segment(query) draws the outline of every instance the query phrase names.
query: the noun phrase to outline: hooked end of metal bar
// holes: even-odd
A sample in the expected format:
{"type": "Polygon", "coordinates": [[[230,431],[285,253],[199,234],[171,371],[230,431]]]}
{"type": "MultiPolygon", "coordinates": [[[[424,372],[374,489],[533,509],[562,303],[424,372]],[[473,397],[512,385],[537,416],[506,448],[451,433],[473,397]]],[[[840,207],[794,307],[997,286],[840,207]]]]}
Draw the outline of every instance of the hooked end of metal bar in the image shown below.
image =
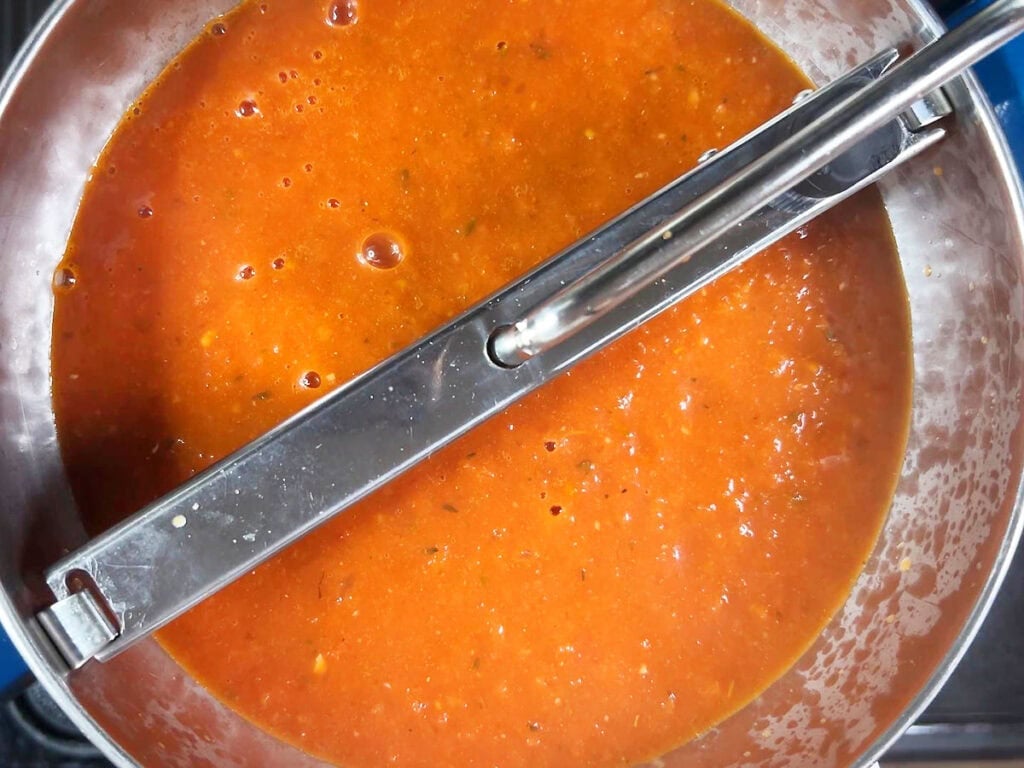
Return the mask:
{"type": "Polygon", "coordinates": [[[117,637],[119,632],[91,592],[86,589],[67,596],[37,615],[38,621],[60,654],[72,670],[80,668],[117,637]]]}

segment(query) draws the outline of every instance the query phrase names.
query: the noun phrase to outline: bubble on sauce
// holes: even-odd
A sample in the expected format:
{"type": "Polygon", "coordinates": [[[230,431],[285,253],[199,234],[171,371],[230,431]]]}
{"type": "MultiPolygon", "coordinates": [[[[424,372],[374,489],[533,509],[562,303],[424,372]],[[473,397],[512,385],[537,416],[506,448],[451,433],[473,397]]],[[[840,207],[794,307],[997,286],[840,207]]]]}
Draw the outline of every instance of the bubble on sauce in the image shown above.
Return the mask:
{"type": "Polygon", "coordinates": [[[280,270],[284,268],[285,264],[285,259],[282,257],[277,257],[272,263],[272,268],[275,270],[280,270]]]}
{"type": "Polygon", "coordinates": [[[327,200],[327,206],[332,209],[336,209],[340,208],[341,204],[339,200],[335,198],[331,198],[327,200]]]}
{"type": "Polygon", "coordinates": [[[286,177],[282,179],[281,183],[282,187],[287,188],[291,187],[292,185],[292,180],[288,177],[286,177]]]}
{"type": "Polygon", "coordinates": [[[76,285],[78,280],[77,275],[73,268],[69,266],[61,266],[55,271],[52,283],[54,288],[60,290],[69,291],[76,285]]]}
{"type": "Polygon", "coordinates": [[[281,83],[284,84],[288,83],[289,78],[287,73],[282,71],[283,72],[279,72],[278,77],[281,83]]]}
{"type": "Polygon", "coordinates": [[[562,506],[558,505],[552,505],[550,508],[550,513],[554,516],[558,516],[562,511],[562,506]]]}
{"type": "Polygon", "coordinates": [[[310,389],[315,389],[321,387],[321,376],[315,371],[307,371],[300,379],[300,384],[303,388],[310,389]]]}
{"type": "Polygon", "coordinates": [[[237,277],[241,280],[250,280],[254,277],[256,273],[255,268],[250,265],[246,265],[239,270],[237,277]]]}
{"type": "Polygon", "coordinates": [[[321,60],[323,57],[323,53],[319,50],[315,50],[312,55],[313,59],[316,60],[321,60]]]}
{"type": "Polygon", "coordinates": [[[312,163],[307,163],[304,167],[305,172],[309,173],[313,173],[314,167],[312,163]]]}
{"type": "Polygon", "coordinates": [[[219,22],[212,25],[211,29],[211,33],[215,36],[223,36],[227,34],[227,28],[225,24],[219,22]]]}
{"type": "Polygon", "coordinates": [[[237,115],[241,117],[251,117],[259,114],[259,109],[255,101],[247,99],[241,102],[236,112],[237,115]]]}
{"type": "Polygon", "coordinates": [[[397,266],[403,260],[405,255],[401,246],[395,238],[385,233],[376,233],[365,239],[359,254],[360,260],[372,267],[380,269],[391,269],[397,266]]]}
{"type": "Polygon", "coordinates": [[[357,0],[336,0],[329,4],[326,19],[329,26],[336,27],[341,27],[355,25],[359,19],[359,12],[357,0]]]}
{"type": "Polygon", "coordinates": [[[150,218],[154,215],[154,211],[151,207],[147,205],[143,205],[138,209],[137,213],[139,217],[145,219],[150,218]]]}

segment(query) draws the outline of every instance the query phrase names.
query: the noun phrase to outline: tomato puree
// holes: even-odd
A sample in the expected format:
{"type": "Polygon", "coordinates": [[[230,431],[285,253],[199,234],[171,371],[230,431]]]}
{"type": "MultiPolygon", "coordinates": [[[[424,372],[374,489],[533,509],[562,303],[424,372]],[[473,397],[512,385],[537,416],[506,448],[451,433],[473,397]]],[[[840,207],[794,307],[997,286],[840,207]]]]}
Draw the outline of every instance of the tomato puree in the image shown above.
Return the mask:
{"type": "MultiPolygon", "coordinates": [[[[158,634],[163,647],[216,696],[252,722],[313,754],[345,766],[611,766],[653,758],[699,734],[756,696],[794,662],[844,600],[878,533],[900,466],[908,418],[910,367],[907,307],[895,248],[880,199],[871,191],[812,224],[494,419],[182,617],[158,634]]],[[[746,21],[712,0],[266,0],[246,3],[210,24],[129,110],[93,170],[55,285],[53,389],[62,450],[81,512],[96,531],[112,524],[492,292],[789,105],[808,81],[746,21]]]]}

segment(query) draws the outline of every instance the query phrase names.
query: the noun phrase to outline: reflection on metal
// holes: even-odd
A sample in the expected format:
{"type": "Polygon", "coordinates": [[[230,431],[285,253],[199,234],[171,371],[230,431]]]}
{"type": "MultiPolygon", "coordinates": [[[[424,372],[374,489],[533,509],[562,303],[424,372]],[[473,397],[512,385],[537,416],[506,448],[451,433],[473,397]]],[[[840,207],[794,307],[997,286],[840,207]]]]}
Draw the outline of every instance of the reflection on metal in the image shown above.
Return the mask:
{"type": "MultiPolygon", "coordinates": [[[[47,573],[47,581],[60,602],[39,618],[73,663],[89,655],[105,660],[252,568],[306,532],[601,347],[618,338],[932,144],[944,134],[938,127],[915,132],[903,111],[914,102],[901,91],[868,110],[873,120],[889,110],[871,133],[846,136],[798,175],[787,165],[784,174],[791,183],[768,196],[769,184],[741,194],[734,211],[765,195],[765,200],[712,241],[676,226],[682,212],[703,211],[702,201],[717,198],[778,150],[792,151],[793,136],[805,138],[818,125],[835,123],[837,110],[859,99],[897,57],[890,50],[807,98],[783,115],[451,323],[347,385],[58,563],[47,573]],[[700,244],[684,261],[628,281],[629,299],[614,302],[564,336],[562,325],[547,329],[560,339],[539,353],[521,346],[518,326],[511,335],[494,333],[529,316],[530,307],[543,307],[559,289],[593,273],[639,240],[653,246],[648,253],[678,254],[677,241],[700,244]],[[79,619],[61,607],[71,597],[65,579],[74,570],[88,574],[117,624],[117,637],[96,648],[102,637],[102,622],[87,630],[63,621],[79,619]],[[491,353],[511,369],[493,363],[486,351],[493,340],[491,353]]],[[[940,116],[943,101],[936,95],[932,107],[918,107],[918,114],[940,116]]],[[[925,60],[951,76],[948,61],[925,60]]],[[[926,48],[948,53],[962,35],[946,46],[926,48]]],[[[1020,4],[1004,2],[994,7],[1003,12],[1020,4]]],[[[1010,34],[1004,28],[992,34],[1002,40],[1010,34]]],[[[971,44],[972,57],[985,48],[971,44]]]]}
{"type": "Polygon", "coordinates": [[[944,91],[940,88],[928,93],[920,100],[914,103],[905,113],[905,117],[911,130],[918,131],[929,126],[952,113],[953,108],[944,91]]]}
{"type": "Polygon", "coordinates": [[[697,164],[701,165],[707,162],[717,155],[720,150],[714,148],[707,150],[703,153],[697,158],[697,164]]]}

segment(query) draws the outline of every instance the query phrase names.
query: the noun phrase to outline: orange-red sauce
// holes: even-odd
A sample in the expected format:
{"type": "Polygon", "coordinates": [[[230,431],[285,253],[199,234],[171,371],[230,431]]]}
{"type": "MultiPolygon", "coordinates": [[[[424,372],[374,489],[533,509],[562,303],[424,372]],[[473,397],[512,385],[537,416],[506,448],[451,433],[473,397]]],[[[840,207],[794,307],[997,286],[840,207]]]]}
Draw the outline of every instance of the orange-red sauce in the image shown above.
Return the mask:
{"type": "MultiPolygon", "coordinates": [[[[651,757],[693,737],[756,695],[800,655],[840,603],[876,536],[898,470],[907,420],[910,369],[906,306],[898,264],[880,201],[872,192],[808,227],[490,422],[183,617],[159,635],[164,646],[217,696],[249,719],[310,752],[345,765],[615,765],[651,757]]],[[[83,513],[98,528],[116,521],[516,276],[785,107],[807,81],[742,19],[710,0],[522,0],[361,0],[355,3],[251,1],[209,27],[129,112],[96,166],[57,279],[53,358],[55,408],[65,460],[83,513]]]]}

